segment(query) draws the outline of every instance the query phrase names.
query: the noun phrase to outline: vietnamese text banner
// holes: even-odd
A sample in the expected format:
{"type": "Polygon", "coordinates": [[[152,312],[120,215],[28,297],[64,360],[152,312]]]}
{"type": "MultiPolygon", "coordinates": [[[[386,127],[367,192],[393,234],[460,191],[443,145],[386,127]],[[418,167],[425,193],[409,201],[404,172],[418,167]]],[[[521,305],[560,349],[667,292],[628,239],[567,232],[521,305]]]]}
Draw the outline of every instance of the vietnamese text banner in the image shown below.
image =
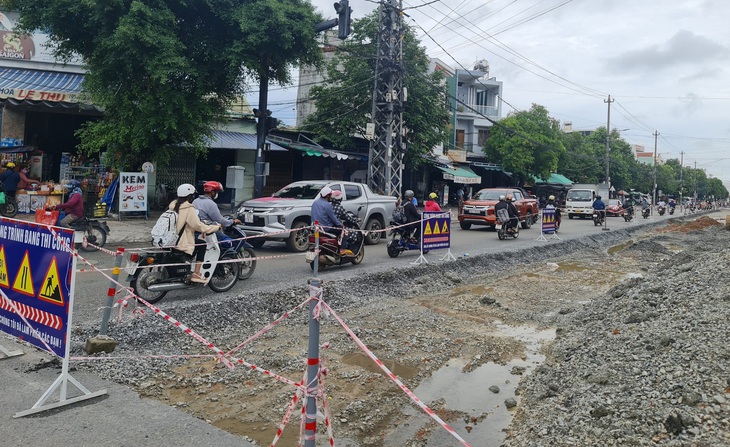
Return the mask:
{"type": "Polygon", "coordinates": [[[449,213],[439,212],[423,212],[423,219],[424,219],[422,232],[423,250],[431,250],[443,248],[450,248],[450,227],[451,219],[449,213]]]}
{"type": "Polygon", "coordinates": [[[0,296],[0,330],[37,346],[44,350],[48,349],[21,318],[20,313],[59,357],[65,357],[67,327],[71,298],[70,294],[73,277],[73,257],[69,250],[73,243],[73,230],[54,227],[55,235],[47,228],[34,223],[2,218],[0,222],[0,289],[7,298],[0,296]]]}

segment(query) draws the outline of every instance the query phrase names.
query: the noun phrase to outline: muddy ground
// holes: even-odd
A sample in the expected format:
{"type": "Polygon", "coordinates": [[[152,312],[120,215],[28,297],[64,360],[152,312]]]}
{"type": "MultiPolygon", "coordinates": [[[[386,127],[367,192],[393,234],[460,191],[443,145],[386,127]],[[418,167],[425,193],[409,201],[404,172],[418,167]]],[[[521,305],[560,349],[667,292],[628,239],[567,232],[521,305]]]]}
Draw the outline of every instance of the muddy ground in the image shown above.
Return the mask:
{"type": "MultiPolygon", "coordinates": [[[[352,286],[360,295],[347,300],[341,287],[324,285],[324,297],[368,348],[413,391],[443,419],[474,447],[498,446],[504,441],[512,415],[519,407],[508,410],[511,398],[520,403],[518,383],[544,360],[556,331],[572,323],[570,316],[619,283],[647,271],[658,261],[688,248],[685,236],[719,224],[708,217],[701,221],[635,232],[628,241],[587,242],[509,257],[471,261],[460,271],[458,266],[426,275],[427,269],[416,269],[415,280],[398,287],[398,275],[379,279],[391,285],[383,289],[352,286]]],[[[461,445],[413,405],[408,398],[363,352],[330,315],[323,315],[321,324],[322,360],[328,370],[325,386],[337,446],[440,446],[461,445]]],[[[133,378],[114,378],[133,386],[145,397],[158,399],[205,420],[219,428],[268,446],[293,395],[293,388],[260,373],[240,367],[232,371],[208,359],[157,362],[154,373],[146,371],[133,378]]],[[[302,380],[307,348],[307,310],[297,312],[238,352],[248,361],[295,381],[302,380]]],[[[296,290],[277,303],[267,302],[267,311],[237,319],[233,309],[221,310],[216,323],[222,330],[214,336],[226,350],[232,348],[305,298],[305,290],[296,290]]],[[[295,446],[299,431],[299,406],[278,445],[295,446]]],[[[199,349],[194,342],[175,342],[181,351],[190,354],[199,349]]],[[[317,445],[325,445],[327,438],[322,421],[317,445]]]]}

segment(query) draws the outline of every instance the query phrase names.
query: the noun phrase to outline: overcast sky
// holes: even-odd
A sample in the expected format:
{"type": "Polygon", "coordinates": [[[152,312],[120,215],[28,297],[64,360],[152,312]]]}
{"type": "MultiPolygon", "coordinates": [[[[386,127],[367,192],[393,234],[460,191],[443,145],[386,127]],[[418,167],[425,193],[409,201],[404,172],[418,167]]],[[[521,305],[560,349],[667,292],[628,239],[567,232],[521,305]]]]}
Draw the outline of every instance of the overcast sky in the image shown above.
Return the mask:
{"type": "MultiPolygon", "coordinates": [[[[471,68],[475,60],[486,59],[490,66],[490,75],[503,83],[503,116],[513,109],[526,110],[534,103],[545,106],[551,115],[563,123],[571,121],[574,129],[586,130],[607,125],[608,94],[616,101],[611,104],[611,128],[626,129],[621,135],[630,143],[644,145],[648,151],[654,151],[654,132],[658,130],[657,151],[663,159],[678,158],[684,150],[684,165],[704,168],[709,175],[720,178],[730,187],[730,2],[726,0],[439,0],[403,0],[407,23],[415,27],[430,56],[438,58],[455,68],[471,68]]],[[[271,91],[270,102],[280,102],[271,108],[291,125],[294,121],[294,106],[280,103],[296,96],[296,88],[271,91]]],[[[378,6],[371,0],[349,0],[356,19],[370,12],[378,6]]],[[[331,0],[311,0],[327,18],[336,17],[331,0]]]]}

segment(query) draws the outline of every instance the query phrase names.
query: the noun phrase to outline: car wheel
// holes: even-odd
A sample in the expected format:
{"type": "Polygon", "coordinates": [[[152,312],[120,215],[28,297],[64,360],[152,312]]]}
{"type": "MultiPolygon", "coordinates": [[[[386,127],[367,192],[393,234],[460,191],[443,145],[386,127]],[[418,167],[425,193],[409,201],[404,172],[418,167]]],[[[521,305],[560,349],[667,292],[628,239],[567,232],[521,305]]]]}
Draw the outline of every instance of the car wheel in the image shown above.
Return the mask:
{"type": "Polygon", "coordinates": [[[286,240],[286,246],[290,251],[299,252],[303,252],[308,249],[309,241],[309,235],[310,231],[307,224],[302,221],[293,222],[291,234],[286,240]]]}
{"type": "Polygon", "coordinates": [[[377,218],[373,218],[366,224],[365,229],[368,233],[365,239],[365,243],[369,245],[375,245],[380,241],[383,236],[383,231],[382,233],[383,226],[377,218]]]}
{"type": "Polygon", "coordinates": [[[525,217],[523,221],[521,223],[521,227],[524,229],[529,229],[531,226],[533,221],[532,214],[528,212],[525,217]]]}
{"type": "Polygon", "coordinates": [[[571,221],[572,220],[574,216],[573,214],[569,214],[568,217],[571,221]]]}
{"type": "Polygon", "coordinates": [[[463,222],[464,221],[460,222],[460,228],[463,230],[469,230],[471,227],[471,223],[463,222]]]}
{"type": "Polygon", "coordinates": [[[264,244],[267,241],[262,237],[258,237],[254,238],[248,239],[246,241],[254,248],[261,248],[264,244]]]}

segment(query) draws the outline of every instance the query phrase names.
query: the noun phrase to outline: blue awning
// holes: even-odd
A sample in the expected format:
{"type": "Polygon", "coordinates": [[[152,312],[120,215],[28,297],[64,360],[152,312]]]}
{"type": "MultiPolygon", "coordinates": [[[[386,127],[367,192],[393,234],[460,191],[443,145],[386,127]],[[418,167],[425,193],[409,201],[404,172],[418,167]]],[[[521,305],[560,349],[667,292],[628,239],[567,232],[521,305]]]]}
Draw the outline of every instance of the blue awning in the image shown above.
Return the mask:
{"type": "MultiPolygon", "coordinates": [[[[208,148],[215,149],[242,149],[255,150],[257,147],[257,136],[254,134],[220,130],[214,130],[212,133],[212,138],[208,144],[208,148]]],[[[270,151],[286,151],[287,149],[267,140],[270,145],[270,151]]]]}
{"type": "Polygon", "coordinates": [[[7,99],[58,102],[78,102],[86,99],[82,92],[82,86],[84,78],[84,74],[11,68],[0,68],[0,99],[7,99]]]}

